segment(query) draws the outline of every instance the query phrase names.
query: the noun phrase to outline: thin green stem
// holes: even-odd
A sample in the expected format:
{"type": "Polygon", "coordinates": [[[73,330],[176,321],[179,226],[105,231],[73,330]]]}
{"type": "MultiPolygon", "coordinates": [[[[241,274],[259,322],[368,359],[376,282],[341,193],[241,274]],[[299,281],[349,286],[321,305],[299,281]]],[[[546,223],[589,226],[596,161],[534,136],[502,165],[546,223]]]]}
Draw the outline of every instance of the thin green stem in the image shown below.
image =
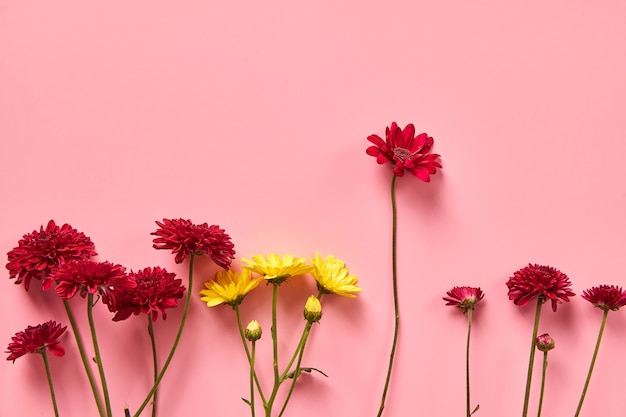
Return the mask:
{"type": "Polygon", "coordinates": [[[469,308],[467,311],[468,321],[468,328],[466,348],[466,417],[471,417],[470,402],[470,369],[469,365],[470,359],[470,339],[472,323],[472,315],[473,309],[469,308]]]}
{"type": "MultiPolygon", "coordinates": [[[[301,349],[303,349],[304,345],[302,342],[305,336],[306,329],[311,326],[311,323],[306,322],[303,332],[299,341],[297,347],[292,356],[281,377],[281,381],[285,378],[299,354],[301,354],[301,349]]],[[[320,302],[323,295],[323,292],[319,290],[317,297],[320,302]]]]}
{"type": "Polygon", "coordinates": [[[533,333],[531,341],[531,348],[528,367],[524,401],[523,413],[523,417],[527,417],[528,413],[529,400],[531,384],[535,353],[536,347],[535,343],[537,335],[541,311],[544,300],[543,297],[538,297],[537,302],[534,324],[533,329],[533,333]]]}
{"type": "Polygon", "coordinates": [[[45,348],[42,352],[42,356],[44,363],[45,370],[49,386],[51,398],[53,406],[55,417],[59,417],[59,414],[55,394],[48,361],[47,354],[45,348]]]}
{"type": "Polygon", "coordinates": [[[87,357],[80,333],[70,306],[67,299],[63,299],[63,304],[67,314],[76,342],[83,365],[88,378],[98,411],[100,417],[105,417],[105,413],[100,395],[90,364],[89,360],[87,357]]]}
{"type": "Polygon", "coordinates": [[[543,358],[542,377],[540,393],[538,408],[538,412],[537,417],[540,417],[541,415],[542,408],[544,395],[545,384],[546,374],[548,363],[547,359],[548,357],[548,353],[547,349],[544,353],[543,358]]]}
{"type": "Polygon", "coordinates": [[[278,391],[279,386],[281,382],[278,367],[278,348],[277,325],[277,304],[279,284],[273,283],[272,310],[272,322],[271,333],[273,348],[273,361],[274,383],[271,395],[268,401],[263,404],[266,412],[266,417],[271,417],[271,410],[278,391]]]}
{"type": "Polygon", "coordinates": [[[392,223],[392,274],[393,294],[395,318],[394,327],[394,333],[391,351],[389,358],[387,374],[379,408],[378,417],[382,415],[385,404],[386,397],[390,381],[397,343],[399,330],[399,309],[397,289],[397,214],[395,194],[395,185],[397,177],[394,173],[391,184],[392,223]]]}
{"type": "MultiPolygon", "coordinates": [[[[283,415],[289,400],[295,387],[296,381],[300,374],[301,367],[301,363],[303,356],[305,347],[312,327],[312,323],[307,321],[300,339],[293,356],[285,369],[281,378],[281,383],[286,378],[296,357],[298,358],[295,371],[294,372],[294,376],[287,396],[279,414],[279,417],[283,415]]],[[[320,302],[323,294],[320,290],[319,290],[317,297],[320,302]]]]}
{"type": "Polygon", "coordinates": [[[250,379],[249,383],[250,387],[250,397],[251,417],[255,417],[255,400],[254,385],[256,377],[255,369],[254,365],[255,359],[256,341],[251,341],[250,367],[250,379]]]}
{"type": "MultiPolygon", "coordinates": [[[[236,313],[237,322],[240,335],[244,348],[248,362],[252,369],[254,369],[254,364],[253,357],[247,345],[240,311],[239,306],[232,306],[236,313]]],[[[259,393],[261,399],[265,404],[265,398],[259,381],[256,372],[252,375],[254,376],[254,380],[257,386],[257,389],[259,393]]]]}
{"type": "MultiPolygon", "coordinates": [[[[151,314],[147,314],[148,324],[148,332],[150,337],[152,353],[153,365],[153,378],[155,384],[158,377],[158,359],[153,325],[152,316],[151,314]]],[[[156,416],[158,390],[158,389],[154,391],[152,406],[152,417],[156,417],[156,416]]]]}
{"type": "MultiPolygon", "coordinates": [[[[300,341],[295,351],[299,351],[298,359],[296,364],[296,368],[293,374],[293,379],[291,383],[290,388],[287,395],[278,417],[282,416],[285,410],[293,392],[298,377],[299,377],[301,370],[301,364],[303,356],[304,348],[308,339],[312,325],[312,323],[308,322],[307,323],[300,341]]],[[[287,372],[289,368],[287,368],[286,371],[287,372]]]]}
{"type": "Polygon", "coordinates": [[[595,363],[598,353],[602,337],[606,323],[609,311],[609,309],[605,309],[604,312],[600,328],[591,363],[589,369],[585,384],[581,395],[575,415],[575,417],[578,417],[582,407],[591,377],[595,363]]]}
{"type": "Polygon", "coordinates": [[[193,268],[195,255],[191,252],[190,256],[189,267],[189,275],[186,300],[182,317],[181,318],[181,322],[176,336],[170,352],[159,374],[156,379],[152,388],[139,408],[132,417],[139,417],[141,413],[147,405],[150,400],[154,395],[174,355],[182,334],[186,321],[189,309],[191,297],[193,280],[193,268]]]}
{"type": "Polygon", "coordinates": [[[96,334],[95,323],[93,317],[93,304],[94,306],[93,294],[89,293],[87,297],[87,313],[92,339],[96,363],[97,363],[99,373],[105,402],[107,417],[112,417],[111,405],[103,365],[96,334]]]}

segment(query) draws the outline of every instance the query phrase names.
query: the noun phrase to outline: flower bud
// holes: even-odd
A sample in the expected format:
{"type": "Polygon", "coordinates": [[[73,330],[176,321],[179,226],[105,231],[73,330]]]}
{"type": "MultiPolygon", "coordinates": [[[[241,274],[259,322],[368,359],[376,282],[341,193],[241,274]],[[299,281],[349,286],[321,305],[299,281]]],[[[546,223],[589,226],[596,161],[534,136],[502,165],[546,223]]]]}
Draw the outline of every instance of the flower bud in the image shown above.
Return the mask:
{"type": "Polygon", "coordinates": [[[304,310],[304,316],[306,320],[310,323],[318,322],[322,316],[322,310],[320,300],[312,295],[307,299],[304,310]]]}
{"type": "Polygon", "coordinates": [[[257,320],[252,320],[248,325],[246,329],[245,330],[245,335],[246,339],[252,342],[254,342],[259,339],[261,338],[262,333],[262,329],[259,324],[257,320]]]}
{"type": "Polygon", "coordinates": [[[537,349],[543,352],[547,352],[555,347],[555,342],[553,338],[551,338],[549,334],[546,333],[539,336],[537,336],[535,342],[537,349]]]}

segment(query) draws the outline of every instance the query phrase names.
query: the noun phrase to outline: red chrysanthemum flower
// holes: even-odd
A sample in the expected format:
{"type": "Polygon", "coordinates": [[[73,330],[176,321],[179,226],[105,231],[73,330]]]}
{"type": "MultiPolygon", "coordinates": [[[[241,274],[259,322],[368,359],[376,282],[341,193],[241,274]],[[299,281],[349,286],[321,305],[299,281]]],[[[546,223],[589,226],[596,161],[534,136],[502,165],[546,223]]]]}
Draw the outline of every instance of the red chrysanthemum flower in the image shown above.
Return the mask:
{"type": "Polygon", "coordinates": [[[506,284],[509,289],[508,294],[510,300],[513,300],[516,305],[523,306],[527,304],[532,300],[539,297],[544,301],[550,300],[554,312],[557,308],[557,304],[564,301],[568,302],[570,297],[575,295],[570,289],[571,283],[566,275],[553,267],[534,264],[531,264],[519,270],[510,278],[506,284]]]}
{"type": "Polygon", "coordinates": [[[437,169],[442,167],[438,159],[440,155],[431,153],[434,140],[425,133],[415,136],[415,128],[413,124],[409,124],[402,130],[394,121],[390,127],[386,127],[386,140],[384,141],[377,135],[370,135],[367,139],[375,145],[367,148],[366,153],[371,156],[374,156],[379,164],[390,164],[394,167],[393,171],[396,176],[403,176],[405,169],[423,181],[430,182],[430,175],[435,174],[437,169]]]}
{"type": "Polygon", "coordinates": [[[446,305],[456,306],[461,309],[465,314],[469,309],[473,310],[485,295],[479,287],[473,287],[463,286],[461,287],[454,287],[449,291],[447,293],[448,297],[443,297],[443,300],[447,302],[446,305]]]}
{"type": "Polygon", "coordinates": [[[14,361],[18,358],[28,353],[42,353],[46,350],[50,351],[56,356],[63,356],[65,352],[63,347],[59,343],[59,337],[66,331],[66,326],[63,327],[54,321],[50,321],[34,326],[29,326],[23,331],[18,332],[12,338],[12,342],[8,345],[8,349],[6,352],[11,354],[6,359],[14,361]]]}
{"type": "Polygon", "coordinates": [[[130,271],[129,276],[136,284],[135,288],[128,289],[114,290],[115,305],[109,304],[110,311],[115,312],[114,321],[125,320],[133,314],[138,315],[141,313],[150,314],[152,321],[156,321],[160,312],[165,320],[166,318],[166,313],[165,309],[178,306],[178,299],[182,298],[185,289],[180,279],[176,279],[174,273],[170,273],[160,267],[148,268],[135,272],[130,271]]]}
{"type": "Polygon", "coordinates": [[[180,219],[163,219],[163,222],[155,221],[160,228],[151,234],[157,236],[153,241],[155,249],[171,249],[175,256],[175,263],[181,263],[188,256],[192,253],[196,255],[208,255],[216,264],[225,269],[229,268],[233,259],[235,254],[234,247],[229,235],[222,229],[215,225],[210,226],[206,223],[198,225],[193,224],[190,220],[180,219]]]}
{"type": "Polygon", "coordinates": [[[613,285],[600,285],[586,290],[583,292],[582,297],[604,311],[610,310],[615,311],[626,305],[626,293],[621,289],[623,288],[613,285]]]}
{"type": "Polygon", "coordinates": [[[40,279],[44,290],[50,289],[54,281],[49,278],[49,273],[60,264],[75,260],[83,260],[96,255],[91,239],[68,224],[64,224],[60,227],[55,224],[54,220],[50,220],[45,229],[41,225],[40,230],[24,235],[15,248],[8,253],[8,262],[6,267],[9,271],[10,278],[17,278],[16,284],[24,283],[24,287],[28,291],[30,282],[33,278],[40,279]]]}
{"type": "Polygon", "coordinates": [[[50,277],[58,282],[56,289],[57,294],[62,298],[68,299],[72,298],[78,291],[83,298],[88,294],[96,294],[101,295],[105,304],[114,304],[114,290],[132,289],[137,284],[126,274],[124,266],[107,262],[94,262],[86,260],[87,261],[75,261],[63,264],[51,273],[50,277]]]}

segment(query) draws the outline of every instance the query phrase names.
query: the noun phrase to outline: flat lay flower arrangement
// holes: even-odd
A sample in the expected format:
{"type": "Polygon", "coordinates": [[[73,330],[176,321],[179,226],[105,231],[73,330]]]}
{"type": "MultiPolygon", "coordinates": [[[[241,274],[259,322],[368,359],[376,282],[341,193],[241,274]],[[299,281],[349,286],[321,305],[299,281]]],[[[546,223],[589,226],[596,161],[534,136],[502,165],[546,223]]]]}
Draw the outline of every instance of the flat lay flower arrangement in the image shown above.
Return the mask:
{"type": "MultiPolygon", "coordinates": [[[[187,321],[190,303],[195,299],[211,308],[230,308],[233,312],[233,330],[241,341],[241,351],[235,360],[246,360],[247,393],[232,393],[233,410],[244,406],[252,416],[261,415],[268,417],[288,415],[288,404],[303,373],[317,374],[326,380],[324,370],[302,365],[311,332],[322,330],[315,325],[323,319],[323,300],[331,296],[354,298],[361,292],[357,277],[351,274],[345,262],[331,254],[314,254],[304,257],[273,253],[240,258],[241,269],[234,269],[235,246],[227,232],[219,226],[173,218],[157,221],[152,240],[154,249],[171,251],[176,264],[187,263],[189,272],[185,282],[162,266],[150,266],[134,271],[109,261],[97,261],[92,258],[100,255],[90,238],[67,223],[60,225],[53,220],[24,235],[7,255],[6,267],[11,280],[28,291],[35,285],[62,304],[67,315],[34,325],[25,322],[25,327],[13,335],[6,349],[7,360],[14,361],[31,353],[41,356],[55,417],[64,414],[55,397],[54,379],[49,366],[50,356],[65,357],[64,344],[75,343],[80,357],[62,359],[81,361],[99,417],[158,415],[159,386],[171,366],[176,366],[175,355],[187,321]],[[139,404],[130,404],[123,410],[112,410],[111,399],[117,393],[107,384],[106,368],[115,365],[115,358],[106,357],[100,348],[94,310],[104,306],[108,309],[114,322],[132,319],[144,320],[151,347],[152,369],[144,371],[152,375],[152,386],[146,386],[144,400],[139,404]],[[312,279],[318,291],[301,300],[302,326],[297,329],[284,329],[279,321],[277,312],[283,285],[295,285],[306,279],[312,279]],[[271,288],[271,297],[266,301],[272,322],[262,324],[258,319],[243,323],[242,314],[246,297],[262,284],[271,288]],[[155,332],[160,318],[165,320],[171,308],[183,308],[175,338],[164,361],[158,360],[155,332]],[[204,288],[197,295],[191,291],[194,280],[194,262],[200,256],[208,258],[221,269],[212,277],[205,277],[204,288]],[[301,334],[292,350],[279,349],[282,331],[301,334]],[[271,357],[258,356],[257,347],[261,343],[271,344],[271,357]],[[270,363],[271,375],[269,379],[260,378],[260,363],[270,363]],[[81,312],[67,301],[77,296],[85,300],[81,312]],[[89,335],[80,334],[78,322],[88,322],[89,335]]],[[[393,388],[392,377],[400,330],[401,278],[398,274],[396,181],[407,173],[426,183],[442,166],[439,155],[432,152],[434,141],[427,133],[416,134],[415,126],[409,124],[402,128],[395,122],[386,128],[385,139],[375,134],[366,138],[373,144],[366,149],[366,154],[375,158],[377,163],[391,167],[391,282],[394,308],[394,322],[389,334],[390,348],[386,374],[372,384],[381,384],[380,407],[371,413],[383,416],[388,392],[393,388]]],[[[569,276],[552,266],[530,263],[512,273],[506,284],[509,299],[517,306],[535,305],[534,321],[530,326],[531,340],[521,416],[541,415],[549,353],[559,345],[548,333],[539,334],[543,305],[549,302],[552,312],[575,296],[569,276]],[[529,407],[536,351],[542,353],[542,370],[537,410],[530,412],[529,407]]],[[[471,397],[470,344],[474,312],[486,296],[479,286],[458,285],[443,294],[433,294],[449,306],[456,307],[468,319],[465,349],[465,391],[465,417],[480,413],[480,405],[471,397]]],[[[600,284],[584,291],[580,296],[603,312],[593,354],[574,415],[580,414],[598,355],[609,312],[618,310],[626,304],[626,293],[617,285],[600,284]]],[[[480,404],[488,405],[490,398],[482,398],[480,404]]]]}

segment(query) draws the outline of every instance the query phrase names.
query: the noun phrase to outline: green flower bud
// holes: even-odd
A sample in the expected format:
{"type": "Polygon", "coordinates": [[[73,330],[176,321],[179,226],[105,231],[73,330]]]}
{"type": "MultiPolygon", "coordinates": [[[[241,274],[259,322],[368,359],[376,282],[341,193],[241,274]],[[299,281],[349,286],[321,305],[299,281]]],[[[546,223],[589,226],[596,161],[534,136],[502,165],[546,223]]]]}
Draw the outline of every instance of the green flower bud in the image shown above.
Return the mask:
{"type": "Polygon", "coordinates": [[[257,320],[252,320],[248,325],[244,332],[245,334],[246,339],[252,342],[254,342],[262,337],[262,329],[259,324],[257,320]]]}

